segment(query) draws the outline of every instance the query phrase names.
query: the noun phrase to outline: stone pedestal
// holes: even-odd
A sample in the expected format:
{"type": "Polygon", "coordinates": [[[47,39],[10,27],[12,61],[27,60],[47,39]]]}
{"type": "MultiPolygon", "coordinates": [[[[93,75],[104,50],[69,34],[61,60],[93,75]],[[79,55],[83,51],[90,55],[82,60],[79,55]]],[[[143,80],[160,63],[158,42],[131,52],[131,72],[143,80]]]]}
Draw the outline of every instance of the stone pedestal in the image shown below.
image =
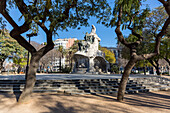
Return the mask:
{"type": "Polygon", "coordinates": [[[90,63],[89,68],[89,72],[94,72],[94,58],[92,57],[90,58],[89,59],[89,65],[90,63]]]}

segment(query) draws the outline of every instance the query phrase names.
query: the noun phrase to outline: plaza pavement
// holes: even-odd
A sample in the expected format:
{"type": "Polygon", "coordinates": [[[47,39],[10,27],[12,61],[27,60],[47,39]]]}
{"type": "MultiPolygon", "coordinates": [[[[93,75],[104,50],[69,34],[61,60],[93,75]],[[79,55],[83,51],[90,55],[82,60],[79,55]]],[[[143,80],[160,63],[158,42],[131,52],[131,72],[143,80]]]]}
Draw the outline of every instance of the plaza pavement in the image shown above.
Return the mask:
{"type": "MultiPolygon", "coordinates": [[[[96,75],[80,74],[37,74],[36,77],[37,80],[67,80],[82,79],[110,79],[117,78],[121,78],[121,74],[114,74],[100,75],[96,75]]],[[[25,75],[0,75],[0,80],[23,80],[25,79],[25,75]]],[[[140,75],[142,74],[138,75],[137,74],[133,75],[130,75],[129,79],[130,78],[140,78],[151,77],[154,75],[140,75]]]]}

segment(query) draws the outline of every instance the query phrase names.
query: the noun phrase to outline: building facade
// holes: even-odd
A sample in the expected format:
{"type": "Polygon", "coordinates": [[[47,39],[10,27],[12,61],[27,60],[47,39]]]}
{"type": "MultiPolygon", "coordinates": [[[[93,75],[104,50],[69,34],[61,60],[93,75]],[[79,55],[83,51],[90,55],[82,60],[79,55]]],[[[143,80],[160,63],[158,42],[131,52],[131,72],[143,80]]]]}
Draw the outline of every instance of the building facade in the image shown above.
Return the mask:
{"type": "Polygon", "coordinates": [[[78,38],[67,38],[69,39],[66,38],[64,39],[58,39],[54,41],[55,46],[53,47],[58,48],[60,46],[64,47],[62,48],[65,49],[69,49],[74,43],[77,39],[78,38]]]}
{"type": "MultiPolygon", "coordinates": [[[[66,38],[64,39],[58,39],[54,41],[55,47],[54,45],[54,49],[58,49],[60,45],[61,46],[64,48],[62,49],[68,49],[73,45],[76,40],[77,42],[77,38],[66,38]]],[[[60,66],[61,64],[62,68],[65,68],[68,63],[66,60],[65,56],[62,58],[56,57],[55,60],[54,59],[51,63],[52,67],[52,71],[56,72],[60,70],[60,66]]]]}

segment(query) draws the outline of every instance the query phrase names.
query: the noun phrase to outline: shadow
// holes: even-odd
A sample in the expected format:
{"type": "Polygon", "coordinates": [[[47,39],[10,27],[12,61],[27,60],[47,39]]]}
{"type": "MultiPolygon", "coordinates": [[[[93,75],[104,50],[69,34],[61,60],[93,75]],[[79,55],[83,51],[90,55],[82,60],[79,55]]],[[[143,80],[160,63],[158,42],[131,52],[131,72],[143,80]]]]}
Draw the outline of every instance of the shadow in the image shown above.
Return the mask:
{"type": "Polygon", "coordinates": [[[8,93],[4,92],[5,93],[0,93],[1,96],[2,94],[2,96],[7,98],[11,98],[13,94],[12,93],[8,93]]]}
{"type": "MultiPolygon", "coordinates": [[[[135,94],[134,93],[132,97],[132,95],[127,95],[125,98],[126,101],[124,102],[129,105],[140,106],[150,107],[161,108],[170,110],[170,97],[169,95],[159,94],[151,92],[147,93],[135,94]]],[[[170,91],[166,91],[169,92],[170,92],[170,91]]]]}
{"type": "Polygon", "coordinates": [[[20,90],[20,84],[14,84],[13,87],[13,93],[15,96],[16,98],[17,103],[22,92],[20,90]]]}
{"type": "Polygon", "coordinates": [[[58,102],[57,102],[55,107],[44,106],[46,107],[51,111],[47,112],[41,112],[44,113],[76,113],[73,107],[71,107],[65,108],[62,103],[58,102]]]}
{"type": "MultiPolygon", "coordinates": [[[[130,94],[126,94],[124,99],[123,103],[130,105],[137,106],[149,107],[154,108],[154,107],[156,108],[160,108],[170,110],[170,90],[166,91],[165,91],[167,95],[161,94],[160,95],[158,91],[157,93],[151,92],[146,93],[130,94]]],[[[93,94],[95,96],[107,99],[108,102],[108,100],[118,102],[115,96],[114,95],[110,95],[109,93],[109,95],[93,94]]]]}
{"type": "Polygon", "coordinates": [[[97,94],[91,94],[95,96],[104,98],[111,101],[116,101],[118,100],[114,98],[112,98],[116,96],[105,95],[97,94]]]}
{"type": "MultiPolygon", "coordinates": [[[[127,110],[117,106],[113,106],[113,102],[111,106],[110,104],[110,101],[96,96],[92,96],[88,95],[89,96],[79,95],[75,96],[69,95],[71,96],[61,95],[57,95],[58,99],[55,102],[56,97],[55,97],[56,95],[41,95],[38,100],[40,100],[40,103],[46,103],[50,102],[50,104],[43,105],[44,107],[48,109],[48,111],[46,112],[40,112],[43,113],[75,113],[79,112],[93,113],[111,113],[111,110],[113,113],[113,110],[117,112],[130,113],[132,112],[130,111],[128,112],[127,110]],[[106,102],[107,105],[106,106],[102,103],[103,102],[106,102]],[[97,102],[101,101],[103,101],[100,103],[97,102]],[[109,103],[107,103],[108,101],[109,103]]],[[[109,99],[114,102],[114,101],[109,98],[107,99],[109,99]]],[[[37,105],[38,107],[38,104],[37,105]]]]}

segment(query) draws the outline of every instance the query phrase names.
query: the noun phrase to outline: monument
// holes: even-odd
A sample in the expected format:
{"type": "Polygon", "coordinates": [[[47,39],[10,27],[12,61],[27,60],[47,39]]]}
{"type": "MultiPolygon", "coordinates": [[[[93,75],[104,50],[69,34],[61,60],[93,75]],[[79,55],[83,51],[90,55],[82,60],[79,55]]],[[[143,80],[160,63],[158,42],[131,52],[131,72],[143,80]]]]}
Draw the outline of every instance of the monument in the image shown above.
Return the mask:
{"type": "Polygon", "coordinates": [[[78,73],[85,74],[83,73],[90,74],[100,74],[107,73],[107,72],[110,67],[109,63],[106,60],[103,52],[99,50],[99,43],[101,40],[96,33],[96,29],[94,25],[92,25],[91,33],[86,33],[86,34],[83,41],[82,39],[78,44],[79,50],[74,54],[73,58],[75,63],[74,64],[73,73],[78,73]]]}

